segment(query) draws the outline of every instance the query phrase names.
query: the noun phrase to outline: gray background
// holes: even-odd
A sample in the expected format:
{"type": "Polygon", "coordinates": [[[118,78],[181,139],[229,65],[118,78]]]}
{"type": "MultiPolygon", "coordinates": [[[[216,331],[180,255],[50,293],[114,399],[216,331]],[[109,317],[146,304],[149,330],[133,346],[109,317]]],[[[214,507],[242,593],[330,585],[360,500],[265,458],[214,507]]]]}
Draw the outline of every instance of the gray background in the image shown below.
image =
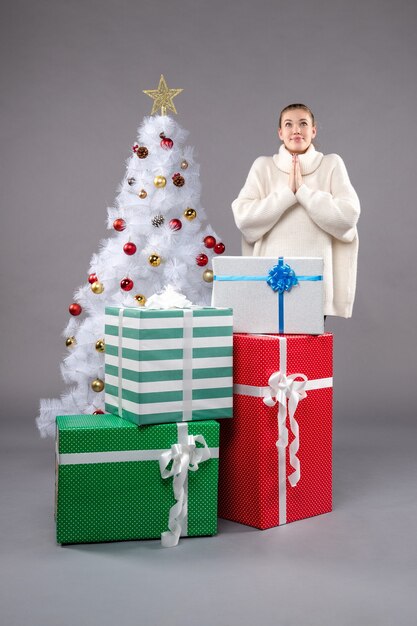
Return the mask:
{"type": "Polygon", "coordinates": [[[413,1],[339,1],[258,2],[93,0],[15,0],[2,6],[0,47],[1,55],[1,326],[1,537],[0,602],[7,626],[26,624],[161,624],[284,624],[415,624],[416,603],[413,578],[417,561],[415,479],[416,274],[415,269],[416,206],[412,192],[415,174],[417,80],[415,74],[417,10],[413,1]],[[188,129],[201,166],[202,198],[214,229],[221,234],[229,254],[240,254],[240,238],[229,210],[255,157],[277,151],[276,127],[278,113],[288,102],[305,101],[316,113],[319,131],[316,145],[321,151],[341,153],[361,201],[359,279],[353,320],[329,319],[327,329],[335,332],[335,509],[332,514],[264,532],[221,521],[218,538],[186,540],[175,550],[160,550],[158,541],[56,548],[52,515],[53,483],[53,443],[39,439],[34,424],[39,397],[56,397],[63,389],[58,367],[65,351],[61,335],[74,289],[84,282],[91,255],[107,232],[106,207],[112,204],[136,130],[153,103],[141,91],[155,88],[162,72],[170,86],[185,89],[176,99],[179,123],[188,129]]]}

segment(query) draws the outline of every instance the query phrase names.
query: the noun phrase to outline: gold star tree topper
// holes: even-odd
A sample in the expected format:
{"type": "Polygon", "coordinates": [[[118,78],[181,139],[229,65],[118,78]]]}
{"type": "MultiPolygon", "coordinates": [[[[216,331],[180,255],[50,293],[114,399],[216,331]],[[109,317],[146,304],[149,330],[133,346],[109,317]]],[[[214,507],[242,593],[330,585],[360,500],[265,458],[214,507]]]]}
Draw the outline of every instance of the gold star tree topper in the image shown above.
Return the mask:
{"type": "Polygon", "coordinates": [[[161,108],[161,115],[166,115],[168,109],[177,115],[177,111],[173,102],[173,98],[183,91],[183,89],[169,89],[163,75],[161,73],[158,89],[152,90],[143,90],[144,93],[154,100],[151,115],[154,115],[161,108]]]}

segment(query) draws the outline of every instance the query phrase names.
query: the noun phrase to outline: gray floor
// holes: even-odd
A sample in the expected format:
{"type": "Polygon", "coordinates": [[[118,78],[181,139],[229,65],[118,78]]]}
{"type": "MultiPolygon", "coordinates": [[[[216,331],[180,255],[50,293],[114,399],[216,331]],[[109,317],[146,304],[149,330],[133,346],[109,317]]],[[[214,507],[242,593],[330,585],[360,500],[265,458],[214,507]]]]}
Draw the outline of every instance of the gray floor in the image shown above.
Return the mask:
{"type": "Polygon", "coordinates": [[[51,440],[40,440],[32,426],[10,426],[3,432],[0,455],[1,481],[1,565],[0,598],[1,626],[54,626],[76,624],[125,625],[262,626],[346,625],[411,626],[417,623],[416,581],[417,531],[415,426],[395,414],[393,424],[375,420],[373,429],[356,421],[335,427],[334,513],[263,532],[220,520],[218,537],[183,539],[176,549],[162,549],[158,541],[110,543],[58,547],[54,541],[53,504],[53,445],[51,440]]]}

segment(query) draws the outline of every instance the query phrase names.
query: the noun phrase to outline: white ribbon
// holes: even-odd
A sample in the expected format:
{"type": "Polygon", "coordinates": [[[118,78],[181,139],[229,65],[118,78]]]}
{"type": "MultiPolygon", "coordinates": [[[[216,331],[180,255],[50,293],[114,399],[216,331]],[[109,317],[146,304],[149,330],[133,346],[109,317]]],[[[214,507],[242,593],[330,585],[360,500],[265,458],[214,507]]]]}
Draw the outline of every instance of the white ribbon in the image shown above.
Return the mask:
{"type": "Polygon", "coordinates": [[[170,508],[168,524],[169,531],[163,532],[161,536],[162,547],[173,547],[177,545],[181,534],[185,535],[188,518],[188,471],[197,471],[200,463],[209,459],[211,454],[203,435],[188,435],[188,425],[184,423],[178,423],[178,443],[173,444],[170,450],[161,453],[159,463],[162,478],[173,477],[173,490],[176,503],[170,508]],[[197,447],[197,443],[201,443],[203,447],[197,447]]]}
{"type": "Polygon", "coordinates": [[[277,371],[271,375],[268,381],[268,390],[265,395],[263,401],[265,405],[272,407],[277,403],[279,404],[278,415],[278,426],[279,438],[276,444],[277,448],[282,448],[285,450],[288,445],[288,430],[286,426],[287,408],[287,399],[288,401],[288,412],[291,431],[294,437],[289,449],[291,466],[294,468],[294,472],[287,478],[293,488],[300,481],[301,473],[300,462],[297,456],[299,445],[299,428],[298,423],[295,418],[295,414],[299,401],[307,396],[305,389],[308,378],[304,374],[298,373],[290,375],[277,371]],[[296,381],[299,377],[302,381],[296,381]]]}
{"type": "Polygon", "coordinates": [[[192,420],[192,408],[193,402],[192,395],[193,381],[192,376],[193,354],[193,311],[190,309],[183,309],[183,382],[183,400],[182,404],[183,414],[182,421],[188,421],[192,420]]]}

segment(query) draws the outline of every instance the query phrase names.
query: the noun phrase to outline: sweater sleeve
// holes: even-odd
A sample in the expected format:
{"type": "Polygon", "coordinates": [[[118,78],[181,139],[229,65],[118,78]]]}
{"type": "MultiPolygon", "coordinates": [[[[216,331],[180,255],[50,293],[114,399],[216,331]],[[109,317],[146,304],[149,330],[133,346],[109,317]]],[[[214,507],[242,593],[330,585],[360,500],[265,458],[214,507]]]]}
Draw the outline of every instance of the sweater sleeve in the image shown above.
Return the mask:
{"type": "Polygon", "coordinates": [[[360,213],[360,205],[358,197],[349,179],[347,171],[342,159],[337,156],[336,165],[331,174],[330,193],[318,190],[313,190],[304,184],[300,186],[295,195],[299,203],[304,207],[311,218],[320,228],[344,243],[353,241],[356,235],[356,226],[360,213]]]}
{"type": "Polygon", "coordinates": [[[246,181],[236,200],[232,204],[232,208],[236,225],[242,233],[245,240],[249,243],[254,243],[269,231],[281,217],[285,211],[297,202],[295,195],[288,186],[265,194],[265,184],[262,180],[262,173],[265,169],[264,157],[260,157],[254,163],[249,173],[246,181]]]}

